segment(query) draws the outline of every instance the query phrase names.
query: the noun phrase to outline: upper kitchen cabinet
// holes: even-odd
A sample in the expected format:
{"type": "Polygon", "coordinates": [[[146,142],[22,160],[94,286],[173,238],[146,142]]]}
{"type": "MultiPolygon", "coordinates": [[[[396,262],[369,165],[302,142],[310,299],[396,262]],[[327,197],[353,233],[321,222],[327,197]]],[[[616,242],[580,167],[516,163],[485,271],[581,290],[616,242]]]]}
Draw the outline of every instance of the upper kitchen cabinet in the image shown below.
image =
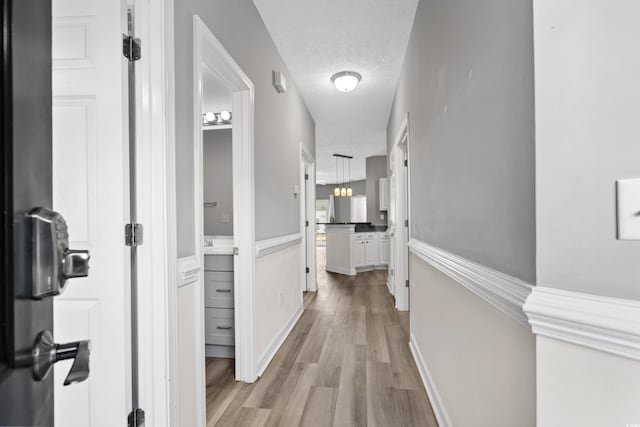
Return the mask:
{"type": "Polygon", "coordinates": [[[388,211],[389,205],[389,193],[388,178],[379,178],[379,211],[388,211]]]}

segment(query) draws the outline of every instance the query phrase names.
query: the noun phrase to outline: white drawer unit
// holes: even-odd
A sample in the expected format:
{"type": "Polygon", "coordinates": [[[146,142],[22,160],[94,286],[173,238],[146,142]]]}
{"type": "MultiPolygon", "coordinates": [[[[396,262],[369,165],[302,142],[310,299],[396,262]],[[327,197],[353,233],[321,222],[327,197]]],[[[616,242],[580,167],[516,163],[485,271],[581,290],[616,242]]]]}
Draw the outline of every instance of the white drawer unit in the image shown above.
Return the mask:
{"type": "Polygon", "coordinates": [[[204,271],[234,271],[233,260],[233,255],[205,255],[204,260],[204,271]]]}
{"type": "Polygon", "coordinates": [[[209,308],[205,308],[205,344],[210,345],[221,345],[230,346],[234,345],[235,332],[234,327],[234,316],[233,309],[209,308]]]}
{"type": "Polygon", "coordinates": [[[204,265],[205,323],[205,352],[208,357],[215,357],[234,358],[235,335],[234,322],[234,286],[233,255],[205,255],[204,265]]]}
{"type": "Polygon", "coordinates": [[[204,275],[205,281],[205,307],[216,308],[234,308],[234,272],[205,271],[204,275]]]}

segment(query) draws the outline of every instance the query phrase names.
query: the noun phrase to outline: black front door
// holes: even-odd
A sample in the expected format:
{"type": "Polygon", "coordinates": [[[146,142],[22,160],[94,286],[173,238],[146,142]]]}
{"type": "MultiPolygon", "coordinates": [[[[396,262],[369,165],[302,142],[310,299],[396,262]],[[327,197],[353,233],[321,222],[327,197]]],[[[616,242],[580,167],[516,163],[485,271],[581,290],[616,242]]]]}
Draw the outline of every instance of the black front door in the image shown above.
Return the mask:
{"type": "Polygon", "coordinates": [[[37,337],[40,332],[53,330],[53,306],[51,296],[37,300],[32,297],[32,246],[31,223],[26,216],[34,207],[52,207],[51,52],[51,0],[2,0],[2,91],[0,100],[2,128],[1,181],[2,234],[0,292],[0,426],[53,426],[53,375],[49,374],[41,381],[35,381],[31,364],[31,354],[37,337]]]}

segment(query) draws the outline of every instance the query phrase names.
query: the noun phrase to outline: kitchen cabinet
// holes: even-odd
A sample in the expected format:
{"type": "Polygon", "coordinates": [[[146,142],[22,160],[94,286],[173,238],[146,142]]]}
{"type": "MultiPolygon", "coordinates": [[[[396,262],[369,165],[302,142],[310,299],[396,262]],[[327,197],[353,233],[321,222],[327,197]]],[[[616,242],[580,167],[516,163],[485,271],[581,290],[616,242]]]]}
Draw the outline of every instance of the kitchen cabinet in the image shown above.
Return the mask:
{"type": "Polygon", "coordinates": [[[365,266],[366,255],[365,252],[365,241],[364,237],[362,233],[358,233],[354,236],[354,240],[352,244],[353,251],[354,257],[354,267],[359,268],[365,266]]]}
{"type": "Polygon", "coordinates": [[[388,211],[389,205],[389,191],[388,178],[379,178],[379,211],[388,211]]]}
{"type": "Polygon", "coordinates": [[[360,272],[374,270],[383,270],[387,269],[389,254],[389,238],[386,232],[355,232],[355,224],[336,224],[327,226],[327,241],[326,252],[327,260],[325,268],[328,271],[353,276],[360,272]]]}
{"type": "Polygon", "coordinates": [[[366,233],[365,236],[365,265],[369,266],[374,266],[380,264],[379,257],[379,249],[378,238],[377,233],[366,233]]]}
{"type": "Polygon", "coordinates": [[[384,264],[388,265],[390,256],[390,237],[385,233],[380,236],[379,245],[379,250],[380,264],[384,264]]]}

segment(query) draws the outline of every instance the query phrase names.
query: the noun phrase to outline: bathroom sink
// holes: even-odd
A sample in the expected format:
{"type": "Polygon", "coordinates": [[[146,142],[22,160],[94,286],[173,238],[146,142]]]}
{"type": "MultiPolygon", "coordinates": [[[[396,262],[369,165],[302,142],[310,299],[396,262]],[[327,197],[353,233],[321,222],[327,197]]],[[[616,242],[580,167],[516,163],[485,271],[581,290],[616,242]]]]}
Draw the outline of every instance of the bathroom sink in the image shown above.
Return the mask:
{"type": "Polygon", "coordinates": [[[233,236],[205,236],[203,240],[203,247],[205,255],[226,255],[224,254],[233,255],[233,236]]]}

